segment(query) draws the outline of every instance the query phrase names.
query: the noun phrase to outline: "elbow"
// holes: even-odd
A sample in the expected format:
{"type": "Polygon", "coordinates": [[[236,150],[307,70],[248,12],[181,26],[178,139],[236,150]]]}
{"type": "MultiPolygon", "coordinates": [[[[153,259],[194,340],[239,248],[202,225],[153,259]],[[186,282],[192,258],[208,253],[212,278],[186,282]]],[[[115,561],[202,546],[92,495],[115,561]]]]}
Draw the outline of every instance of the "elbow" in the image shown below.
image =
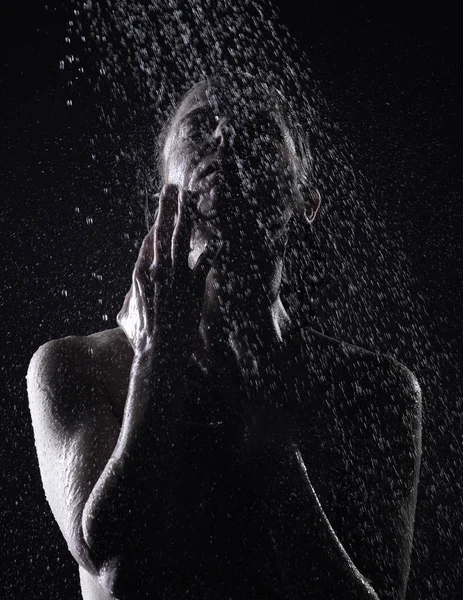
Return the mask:
{"type": "Polygon", "coordinates": [[[107,560],[107,556],[100,549],[102,545],[95,543],[97,538],[94,534],[90,535],[85,525],[89,520],[84,518],[85,510],[80,513],[80,517],[77,513],[68,527],[66,532],[62,531],[69,551],[77,563],[88,573],[94,578],[98,578],[104,565],[107,560]]]}
{"type": "Polygon", "coordinates": [[[100,587],[111,597],[117,598],[125,595],[130,588],[126,585],[127,576],[131,563],[129,559],[130,554],[127,550],[135,542],[128,532],[127,523],[122,518],[128,514],[117,502],[101,503],[101,497],[96,493],[88,499],[82,514],[82,535],[83,545],[91,557],[93,569],[90,573],[95,576],[100,587]]]}
{"type": "Polygon", "coordinates": [[[82,544],[78,544],[72,545],[68,544],[68,549],[71,554],[80,567],[84,568],[90,575],[94,576],[98,576],[99,570],[97,566],[91,556],[89,550],[86,546],[82,544]]]}
{"type": "Polygon", "coordinates": [[[105,467],[105,471],[96,484],[86,502],[81,514],[81,525],[82,539],[92,555],[97,566],[101,569],[110,557],[118,554],[124,542],[124,532],[127,526],[126,519],[130,512],[124,509],[126,505],[124,501],[124,495],[121,490],[119,474],[121,466],[111,458],[105,467]]]}
{"type": "Polygon", "coordinates": [[[97,582],[100,589],[111,598],[118,598],[123,590],[121,584],[121,558],[117,557],[107,558],[102,561],[95,560],[91,550],[85,542],[67,547],[79,565],[84,568],[94,582],[97,582]]]}
{"type": "Polygon", "coordinates": [[[100,567],[91,549],[85,541],[81,528],[80,527],[77,535],[73,535],[67,538],[67,546],[70,553],[79,566],[85,569],[88,573],[94,577],[99,576],[100,567]]]}
{"type": "Polygon", "coordinates": [[[79,558],[78,562],[97,582],[102,591],[112,598],[131,596],[133,591],[134,578],[128,575],[130,570],[129,565],[122,551],[111,553],[108,549],[103,546],[100,539],[93,537],[87,536],[87,540],[78,548],[79,558]],[[90,560],[81,560],[85,557],[90,560]]]}
{"type": "Polygon", "coordinates": [[[94,574],[100,574],[108,562],[110,556],[117,554],[116,548],[117,548],[115,537],[116,528],[111,527],[104,515],[97,511],[92,511],[92,502],[87,502],[82,515],[82,546],[79,551],[83,549],[85,554],[91,557],[92,563],[94,567],[94,574]]]}
{"type": "Polygon", "coordinates": [[[121,557],[117,555],[110,556],[108,549],[97,536],[95,531],[90,528],[83,532],[82,541],[74,547],[68,547],[71,553],[79,564],[97,581],[100,588],[111,597],[115,598],[119,597],[121,590],[121,557]]]}

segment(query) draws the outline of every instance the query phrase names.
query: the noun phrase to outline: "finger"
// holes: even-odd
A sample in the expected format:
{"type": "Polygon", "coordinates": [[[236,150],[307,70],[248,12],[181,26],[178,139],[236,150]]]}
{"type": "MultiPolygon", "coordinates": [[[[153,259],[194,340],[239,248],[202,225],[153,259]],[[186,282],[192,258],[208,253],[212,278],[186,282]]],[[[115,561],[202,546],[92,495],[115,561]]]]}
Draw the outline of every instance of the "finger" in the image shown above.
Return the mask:
{"type": "Polygon", "coordinates": [[[149,315],[150,313],[148,305],[148,299],[145,291],[145,287],[140,279],[136,280],[137,296],[137,315],[140,320],[140,330],[142,331],[146,330],[149,324],[149,315]]]}
{"type": "Polygon", "coordinates": [[[152,263],[154,259],[154,225],[144,238],[141,244],[138,255],[137,260],[135,264],[135,269],[139,272],[144,271],[150,268],[152,263]]]}
{"type": "Polygon", "coordinates": [[[178,196],[178,202],[177,219],[172,238],[172,249],[171,247],[173,267],[177,271],[188,271],[188,256],[190,252],[190,242],[192,230],[194,203],[196,199],[192,193],[182,190],[178,196]]]}
{"type": "Polygon", "coordinates": [[[160,195],[158,215],[156,221],[154,229],[154,267],[162,266],[163,267],[170,266],[171,262],[171,245],[173,230],[174,230],[178,191],[176,185],[168,184],[163,187],[160,195]]]}
{"type": "Polygon", "coordinates": [[[160,192],[154,194],[152,199],[145,203],[145,223],[149,231],[156,221],[158,212],[160,192]]]}

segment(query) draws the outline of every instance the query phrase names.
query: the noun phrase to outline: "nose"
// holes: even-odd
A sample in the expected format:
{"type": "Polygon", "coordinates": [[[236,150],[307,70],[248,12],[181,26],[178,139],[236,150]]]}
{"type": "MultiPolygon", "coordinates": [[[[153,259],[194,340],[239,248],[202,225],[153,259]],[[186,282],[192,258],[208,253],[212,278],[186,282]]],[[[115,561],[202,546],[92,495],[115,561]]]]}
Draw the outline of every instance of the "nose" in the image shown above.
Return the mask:
{"type": "Polygon", "coordinates": [[[228,147],[232,145],[235,132],[233,127],[229,121],[227,117],[220,117],[217,124],[216,128],[213,134],[213,137],[219,147],[228,147]]]}

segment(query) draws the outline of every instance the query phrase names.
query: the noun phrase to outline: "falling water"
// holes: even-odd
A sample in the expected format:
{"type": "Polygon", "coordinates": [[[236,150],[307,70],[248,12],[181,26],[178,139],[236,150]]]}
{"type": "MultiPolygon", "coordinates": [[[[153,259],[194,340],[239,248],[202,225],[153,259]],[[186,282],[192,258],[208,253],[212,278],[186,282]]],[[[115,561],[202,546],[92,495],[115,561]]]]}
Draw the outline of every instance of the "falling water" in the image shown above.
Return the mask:
{"type": "MultiPolygon", "coordinates": [[[[105,212],[121,215],[119,240],[107,240],[98,256],[88,257],[88,285],[85,290],[69,293],[67,285],[58,291],[64,301],[74,301],[84,314],[97,311],[101,330],[115,324],[114,319],[130,281],[130,267],[143,234],[145,205],[161,187],[156,168],[158,135],[185,92],[196,82],[222,71],[245,71],[276,86],[290,99],[310,137],[314,168],[313,183],[321,192],[322,206],[316,221],[304,241],[307,251],[294,257],[294,270],[303,274],[302,309],[315,327],[330,336],[394,356],[416,372],[423,388],[442,395],[442,382],[437,378],[447,360],[445,346],[436,349],[430,331],[425,331],[426,309],[409,269],[399,233],[392,235],[382,214],[380,182],[367,181],[358,168],[358,150],[350,140],[347,127],[334,121],[311,66],[311,62],[279,20],[271,4],[263,0],[217,0],[159,0],[136,2],[126,0],[99,2],[74,0],[66,36],[69,52],[60,63],[69,83],[66,104],[73,111],[79,104],[79,89],[90,84],[99,93],[98,121],[88,141],[88,163],[102,164],[112,174],[102,186],[92,214],[81,211],[78,194],[73,198],[76,223],[105,237],[105,212]],[[110,266],[107,274],[102,256],[118,244],[127,252],[126,271],[110,266]],[[102,297],[110,293],[112,304],[102,297]]],[[[432,588],[432,576],[419,570],[430,556],[418,508],[417,539],[411,585],[424,581],[420,589],[432,588]]],[[[435,476],[424,463],[421,485],[427,485],[435,476]]],[[[426,500],[430,506],[433,499],[429,492],[426,500]]],[[[410,599],[418,593],[411,588],[410,599]]],[[[440,427],[446,428],[448,417],[440,427]]]]}
{"type": "MultiPolygon", "coordinates": [[[[74,89],[78,89],[79,80],[90,79],[101,95],[100,120],[106,140],[98,144],[110,153],[116,177],[125,168],[137,173],[135,192],[141,217],[146,197],[160,188],[156,167],[156,139],[181,97],[194,83],[222,71],[243,70],[273,83],[291,100],[310,135],[314,164],[313,182],[322,194],[322,208],[298,269],[305,274],[305,285],[310,286],[311,316],[318,327],[328,334],[401,357],[411,336],[413,303],[406,291],[410,284],[406,261],[396,240],[388,239],[372,185],[354,167],[356,150],[338,125],[332,121],[310,66],[310,58],[302,53],[267,2],[169,2],[74,2],[74,16],[69,27],[69,40],[84,59],[87,53],[94,59],[94,67],[84,71],[74,56],[68,56],[64,62],[74,89]]],[[[138,209],[132,204],[129,217],[138,209]]]]}

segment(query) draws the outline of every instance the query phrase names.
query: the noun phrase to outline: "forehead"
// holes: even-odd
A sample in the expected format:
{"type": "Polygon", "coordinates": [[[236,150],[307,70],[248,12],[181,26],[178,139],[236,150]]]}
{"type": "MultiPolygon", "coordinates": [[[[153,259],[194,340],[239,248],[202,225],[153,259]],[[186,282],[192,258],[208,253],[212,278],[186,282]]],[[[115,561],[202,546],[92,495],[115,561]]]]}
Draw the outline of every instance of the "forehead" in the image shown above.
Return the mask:
{"type": "Polygon", "coordinates": [[[171,122],[164,149],[166,152],[177,135],[179,126],[183,120],[204,110],[210,110],[212,114],[216,114],[221,117],[226,116],[241,120],[252,121],[263,116],[268,117],[282,130],[286,144],[291,153],[295,152],[294,142],[280,111],[274,105],[269,94],[253,85],[248,85],[241,88],[237,85],[212,85],[205,82],[195,85],[186,95],[181,102],[171,122]]]}
{"type": "Polygon", "coordinates": [[[211,103],[204,88],[198,86],[189,92],[185,97],[179,106],[174,116],[172,126],[174,126],[186,116],[200,108],[213,108],[211,103]]]}
{"type": "Polygon", "coordinates": [[[267,114],[276,112],[270,97],[266,92],[253,85],[240,86],[231,84],[209,84],[205,82],[198,84],[188,92],[180,104],[172,121],[173,126],[177,124],[185,117],[201,108],[207,109],[221,116],[246,117],[251,118],[259,114],[267,114]]]}

